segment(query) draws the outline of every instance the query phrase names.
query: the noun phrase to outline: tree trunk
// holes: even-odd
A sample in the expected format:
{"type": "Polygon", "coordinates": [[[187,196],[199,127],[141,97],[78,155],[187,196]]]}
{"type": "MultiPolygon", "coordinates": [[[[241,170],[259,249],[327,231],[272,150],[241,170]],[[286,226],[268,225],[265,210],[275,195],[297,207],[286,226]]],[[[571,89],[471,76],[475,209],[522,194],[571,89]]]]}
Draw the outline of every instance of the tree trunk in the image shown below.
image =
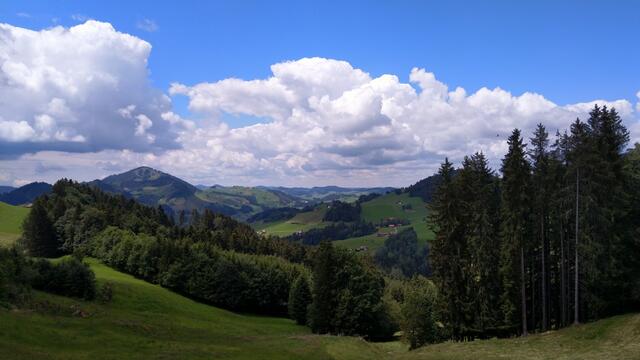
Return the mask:
{"type": "Polygon", "coordinates": [[[563,219],[561,219],[560,224],[560,259],[561,281],[561,319],[560,324],[563,328],[566,324],[566,305],[567,301],[566,286],[566,278],[564,246],[564,232],[562,224],[563,224],[563,219]]]}
{"type": "Polygon", "coordinates": [[[544,214],[542,211],[541,216],[541,228],[542,250],[542,257],[541,255],[542,262],[542,304],[542,332],[547,330],[547,287],[546,264],[546,249],[544,227],[544,214]]]}
{"type": "Polygon", "coordinates": [[[576,206],[575,229],[575,261],[574,296],[574,324],[579,324],[579,261],[578,256],[579,234],[579,169],[577,169],[576,176],[576,206]]]}
{"type": "Polygon", "coordinates": [[[524,248],[521,244],[520,259],[521,283],[521,302],[522,324],[522,336],[528,336],[527,325],[527,312],[526,299],[525,280],[525,276],[524,253],[524,248]]]}

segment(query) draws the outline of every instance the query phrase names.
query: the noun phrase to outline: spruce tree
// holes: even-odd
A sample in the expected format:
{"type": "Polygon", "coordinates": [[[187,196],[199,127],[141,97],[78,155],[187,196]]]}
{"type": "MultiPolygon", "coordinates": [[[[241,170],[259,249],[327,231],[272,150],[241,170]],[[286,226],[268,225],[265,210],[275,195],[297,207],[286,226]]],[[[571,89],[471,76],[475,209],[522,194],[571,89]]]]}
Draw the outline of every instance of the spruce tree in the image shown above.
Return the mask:
{"type": "Polygon", "coordinates": [[[335,313],[336,295],[336,282],[335,278],[337,270],[336,262],[336,255],[332,243],[328,241],[323,241],[320,244],[315,255],[313,267],[313,281],[312,292],[313,300],[310,307],[309,316],[309,322],[313,332],[323,334],[333,331],[331,325],[335,313]]]}
{"type": "Polygon", "coordinates": [[[462,308],[467,286],[464,282],[463,253],[465,249],[463,242],[462,226],[459,218],[461,211],[457,188],[453,178],[454,171],[453,166],[446,158],[439,170],[438,174],[441,178],[441,182],[436,191],[433,200],[430,205],[430,225],[435,234],[435,236],[430,245],[429,259],[434,280],[441,292],[440,301],[444,322],[451,330],[453,339],[459,339],[462,331],[463,317],[462,308]]]}
{"type": "Polygon", "coordinates": [[[532,168],[533,212],[534,233],[537,234],[538,243],[540,246],[540,268],[541,290],[542,330],[546,331],[549,325],[548,312],[548,287],[549,283],[548,270],[549,247],[547,234],[548,230],[548,207],[550,191],[549,153],[548,146],[548,134],[543,124],[538,124],[533,137],[530,139],[532,147],[528,153],[531,160],[532,168]]]}
{"type": "Polygon", "coordinates": [[[312,300],[311,294],[307,278],[303,275],[299,275],[294,281],[290,289],[288,305],[288,311],[291,318],[295,320],[298,325],[306,325],[307,321],[307,317],[308,307],[312,300]]]}
{"type": "Polygon", "coordinates": [[[505,325],[510,326],[517,324],[517,308],[519,308],[521,330],[523,335],[528,335],[527,318],[525,256],[528,251],[529,241],[530,185],[530,167],[525,158],[525,147],[518,129],[514,129],[508,140],[509,149],[502,162],[502,191],[501,212],[502,216],[501,233],[502,238],[501,271],[503,280],[502,308],[505,319],[505,325]]]}
{"type": "Polygon", "coordinates": [[[44,197],[35,200],[29,213],[25,219],[22,226],[23,230],[22,241],[31,256],[42,257],[55,257],[59,255],[59,246],[56,235],[55,229],[45,206],[48,199],[44,197]]]}

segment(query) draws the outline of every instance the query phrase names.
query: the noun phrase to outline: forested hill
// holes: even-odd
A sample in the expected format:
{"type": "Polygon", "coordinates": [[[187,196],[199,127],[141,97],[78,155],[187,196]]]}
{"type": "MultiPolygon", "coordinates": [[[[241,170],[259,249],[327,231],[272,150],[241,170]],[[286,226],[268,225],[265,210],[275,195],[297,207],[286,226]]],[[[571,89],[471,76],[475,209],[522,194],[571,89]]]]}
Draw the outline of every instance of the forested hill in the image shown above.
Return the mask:
{"type": "Polygon", "coordinates": [[[21,205],[28,204],[34,201],[34,199],[41,195],[49,193],[51,190],[51,185],[43,182],[34,182],[20,187],[0,194],[0,201],[8,204],[15,205],[21,205]]]}
{"type": "Polygon", "coordinates": [[[180,221],[177,225],[164,212],[161,207],[148,207],[121,195],[107,194],[96,187],[61,179],[53,186],[52,194],[36,199],[23,225],[23,234],[20,244],[32,256],[49,258],[67,254],[90,255],[117,269],[205,303],[231,310],[263,314],[290,315],[301,324],[309,324],[314,331],[364,336],[368,338],[389,338],[397,329],[397,322],[391,320],[383,301],[385,283],[381,272],[368,261],[351,251],[336,249],[328,242],[318,248],[305,246],[277,238],[260,236],[250,227],[229,217],[206,209],[203,213],[194,212],[188,223],[180,221]],[[313,271],[313,288],[309,285],[313,271]]]}

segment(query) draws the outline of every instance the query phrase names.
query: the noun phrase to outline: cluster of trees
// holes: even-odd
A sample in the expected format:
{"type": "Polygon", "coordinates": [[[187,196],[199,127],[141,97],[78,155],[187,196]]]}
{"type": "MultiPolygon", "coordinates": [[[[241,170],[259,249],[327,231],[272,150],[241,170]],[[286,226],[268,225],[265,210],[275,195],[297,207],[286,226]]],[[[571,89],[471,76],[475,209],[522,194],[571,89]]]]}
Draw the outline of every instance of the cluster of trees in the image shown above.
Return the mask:
{"type": "Polygon", "coordinates": [[[376,227],[369,222],[368,223],[360,220],[352,222],[340,222],[332,223],[324,227],[311,229],[304,232],[295,233],[287,237],[287,239],[294,243],[300,243],[306,245],[318,245],[321,241],[328,240],[341,240],[353,237],[358,237],[368,235],[376,232],[376,227]]]}
{"type": "Polygon", "coordinates": [[[377,265],[391,276],[395,278],[411,278],[418,274],[427,276],[429,274],[428,263],[428,244],[421,248],[419,247],[417,235],[413,228],[407,228],[396,234],[391,235],[385,240],[384,245],[375,252],[374,259],[377,265]]]}
{"type": "Polygon", "coordinates": [[[361,207],[359,200],[352,204],[336,200],[329,205],[328,209],[323,218],[323,221],[342,222],[351,222],[360,221],[361,207]]]}
{"type": "Polygon", "coordinates": [[[0,247],[0,306],[18,305],[23,304],[30,298],[31,288],[65,296],[80,298],[87,300],[93,300],[96,295],[96,284],[94,272],[85,264],[75,257],[67,257],[55,262],[44,259],[35,260],[27,257],[15,247],[10,249],[0,247]]]}
{"type": "Polygon", "coordinates": [[[326,333],[363,336],[369,339],[383,339],[391,337],[395,331],[396,327],[383,301],[383,295],[385,287],[385,281],[379,270],[369,261],[348,250],[334,248],[331,242],[323,241],[315,252],[312,265],[313,277],[311,288],[312,300],[308,307],[307,321],[313,331],[322,334],[326,333]]]}
{"type": "Polygon", "coordinates": [[[299,276],[307,272],[306,268],[299,264],[294,264],[279,257],[246,254],[223,250],[219,247],[207,242],[195,242],[187,238],[177,240],[157,237],[146,234],[136,234],[129,230],[124,230],[110,226],[95,236],[90,243],[90,253],[110,266],[150,282],[155,283],[200,301],[235,311],[282,315],[286,314],[289,291],[292,283],[299,276]]]}
{"type": "Polygon", "coordinates": [[[508,141],[509,149],[502,162],[502,178],[497,177],[481,152],[465,158],[459,171],[446,160],[439,170],[440,184],[431,205],[431,221],[437,238],[431,244],[430,263],[442,302],[442,318],[454,339],[507,335],[562,327],[573,322],[586,321],[637,307],[640,299],[637,288],[640,269],[637,259],[640,253],[637,241],[639,205],[638,168],[633,169],[632,156],[623,154],[630,135],[615,110],[595,106],[587,122],[576,120],[571,126],[569,133],[559,134],[551,145],[545,126],[539,124],[527,149],[518,130],[514,130],[508,141]]]}
{"type": "Polygon", "coordinates": [[[265,223],[291,219],[293,217],[301,211],[300,209],[289,207],[284,207],[280,208],[267,209],[252,216],[247,219],[247,223],[263,222],[265,223]]]}

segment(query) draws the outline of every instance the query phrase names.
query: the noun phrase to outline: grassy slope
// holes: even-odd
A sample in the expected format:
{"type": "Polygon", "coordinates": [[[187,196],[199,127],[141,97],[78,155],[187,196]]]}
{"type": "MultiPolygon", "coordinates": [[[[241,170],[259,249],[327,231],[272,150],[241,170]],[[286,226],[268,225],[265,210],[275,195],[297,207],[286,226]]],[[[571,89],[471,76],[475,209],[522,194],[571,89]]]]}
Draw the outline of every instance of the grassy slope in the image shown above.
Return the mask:
{"type": "Polygon", "coordinates": [[[328,224],[322,221],[322,220],[327,210],[326,203],[318,206],[312,211],[300,213],[288,220],[262,224],[254,224],[254,227],[258,230],[265,230],[267,234],[279,236],[287,236],[297,231],[305,231],[314,228],[325,226],[328,224]]]}
{"type": "Polygon", "coordinates": [[[576,359],[586,360],[607,359],[617,359],[622,360],[640,359],[640,314],[630,314],[605,319],[592,323],[517,339],[496,339],[463,343],[455,343],[449,342],[425,347],[409,353],[397,354],[396,359],[460,360],[482,359],[486,360],[501,359],[547,359],[559,360],[576,359]]]}
{"type": "Polygon", "coordinates": [[[37,292],[34,299],[48,309],[38,311],[0,310],[0,359],[115,359],[138,358],[169,359],[257,359],[423,359],[438,360],[461,359],[587,359],[640,359],[640,314],[619,316],[580,326],[523,338],[455,343],[450,342],[432,345],[410,352],[400,342],[380,343],[367,343],[357,338],[312,335],[307,328],[296,325],[287,319],[236,314],[192,301],[158,286],[147,283],[116,271],[93,260],[89,260],[100,284],[108,280],[114,284],[114,300],[105,306],[37,292]],[[87,319],[70,315],[76,306],[91,314],[87,319]]]}
{"type": "MultiPolygon", "coordinates": [[[[433,233],[429,229],[425,220],[427,216],[427,210],[426,205],[419,197],[410,197],[407,193],[399,195],[394,193],[390,193],[362,204],[362,218],[366,221],[377,223],[382,219],[391,217],[408,219],[418,236],[419,245],[423,245],[429,240],[433,238],[433,233]],[[402,204],[411,204],[413,210],[402,210],[402,204]]],[[[336,245],[348,248],[356,248],[363,245],[368,247],[372,252],[384,244],[386,237],[379,237],[375,234],[363,236],[364,237],[353,238],[335,242],[336,245]]],[[[384,232],[390,232],[388,228],[382,231],[384,232]]]]}
{"type": "Polygon", "coordinates": [[[356,338],[311,335],[306,327],[297,326],[289,319],[243,315],[233,313],[195,302],[155,285],[149,284],[90,260],[91,266],[95,272],[99,283],[109,281],[114,284],[114,300],[105,306],[36,292],[36,300],[41,303],[47,302],[49,309],[60,309],[56,316],[50,310],[38,312],[0,310],[0,359],[24,359],[41,358],[64,359],[181,358],[285,359],[378,358],[383,356],[383,349],[356,338]],[[70,308],[75,304],[93,315],[87,318],[73,317],[70,308]]]}
{"type": "Polygon", "coordinates": [[[0,246],[8,245],[12,243],[20,236],[21,230],[21,225],[23,220],[29,212],[28,208],[18,206],[14,206],[1,202],[0,203],[0,246]]]}

